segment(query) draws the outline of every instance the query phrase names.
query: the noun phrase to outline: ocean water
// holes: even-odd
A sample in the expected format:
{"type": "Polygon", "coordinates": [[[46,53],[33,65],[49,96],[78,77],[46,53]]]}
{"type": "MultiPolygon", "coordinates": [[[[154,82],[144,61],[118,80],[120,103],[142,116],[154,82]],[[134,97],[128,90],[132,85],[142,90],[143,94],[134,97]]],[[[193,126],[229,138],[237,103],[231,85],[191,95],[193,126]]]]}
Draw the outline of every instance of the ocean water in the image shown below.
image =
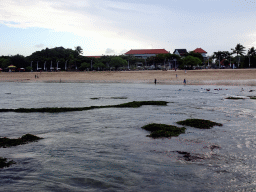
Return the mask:
{"type": "Polygon", "coordinates": [[[0,191],[161,191],[251,191],[256,190],[256,101],[247,97],[256,95],[256,87],[245,87],[233,86],[196,86],[137,84],[101,84],[79,83],[6,83],[0,83],[0,108],[29,108],[52,107],[81,107],[119,104],[134,101],[144,101],[159,100],[169,102],[167,106],[143,106],[139,108],[108,108],[85,111],[58,113],[0,113],[0,137],[16,138],[29,133],[45,138],[37,142],[8,148],[0,148],[0,156],[14,160],[17,163],[7,168],[0,169],[0,191]],[[144,125],[151,123],[159,123],[175,125],[177,121],[184,120],[190,118],[200,118],[222,123],[222,127],[216,126],[208,130],[202,130],[186,126],[186,133],[176,137],[160,139],[153,139],[146,136],[150,133],[140,128],[144,125]],[[187,161],[178,151],[187,152],[194,157],[191,161],[187,161]],[[244,97],[244,100],[226,100],[227,96],[237,96],[244,97]],[[127,97],[127,99],[114,99],[113,97],[127,97]],[[90,99],[96,97],[100,99],[90,99]]]}

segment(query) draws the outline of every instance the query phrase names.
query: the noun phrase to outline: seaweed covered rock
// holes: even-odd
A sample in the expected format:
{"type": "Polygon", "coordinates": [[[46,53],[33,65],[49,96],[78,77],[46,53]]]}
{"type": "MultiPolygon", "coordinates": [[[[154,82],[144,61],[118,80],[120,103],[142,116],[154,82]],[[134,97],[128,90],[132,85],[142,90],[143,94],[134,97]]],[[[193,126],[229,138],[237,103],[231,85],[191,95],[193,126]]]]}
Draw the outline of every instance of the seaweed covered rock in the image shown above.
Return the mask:
{"type": "Polygon", "coordinates": [[[166,106],[168,102],[164,101],[132,101],[134,102],[130,102],[117,105],[109,106],[112,107],[124,108],[127,107],[136,108],[140,107],[144,105],[157,105],[166,106]]]}
{"type": "Polygon", "coordinates": [[[151,123],[153,124],[149,124],[142,127],[142,129],[144,129],[151,132],[151,134],[146,136],[154,138],[165,137],[169,137],[178,136],[183,133],[185,133],[185,129],[187,129],[183,127],[181,128],[171,125],[161,124],[151,123]]]}
{"type": "Polygon", "coordinates": [[[14,164],[16,163],[12,160],[8,161],[7,158],[4,158],[0,157],[0,168],[8,167],[13,164],[14,164]]]}
{"type": "MultiPolygon", "coordinates": [[[[80,111],[96,109],[103,108],[136,108],[140,107],[144,105],[155,105],[166,106],[168,102],[164,101],[132,101],[134,102],[130,102],[117,105],[98,106],[82,107],[76,107],[72,108],[68,107],[63,107],[57,108],[59,107],[51,108],[27,108],[9,109],[0,109],[0,112],[16,112],[25,113],[38,112],[57,113],[63,112],[80,111]]],[[[95,97],[94,99],[96,99],[95,97]]]]}
{"type": "Polygon", "coordinates": [[[181,121],[175,122],[180,125],[184,125],[197,128],[204,129],[209,129],[214,126],[222,126],[222,124],[210,121],[211,120],[195,119],[187,119],[183,121],[181,121]]]}
{"type": "Polygon", "coordinates": [[[21,138],[15,139],[11,139],[4,137],[5,138],[0,138],[0,147],[5,147],[3,148],[8,147],[15,146],[25,144],[27,143],[36,141],[42,139],[42,138],[35,136],[31,134],[25,134],[27,135],[23,135],[21,138]]]}
{"type": "Polygon", "coordinates": [[[226,97],[228,98],[224,98],[227,99],[238,100],[242,100],[246,98],[240,97],[226,97]]]}

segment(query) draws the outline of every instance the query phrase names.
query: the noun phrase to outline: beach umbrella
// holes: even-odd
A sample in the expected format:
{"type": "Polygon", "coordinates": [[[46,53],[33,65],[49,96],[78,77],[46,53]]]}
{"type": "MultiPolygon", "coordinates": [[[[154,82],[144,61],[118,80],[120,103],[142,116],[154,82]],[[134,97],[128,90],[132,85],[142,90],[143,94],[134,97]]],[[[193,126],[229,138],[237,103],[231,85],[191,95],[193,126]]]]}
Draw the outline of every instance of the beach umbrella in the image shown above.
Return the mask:
{"type": "Polygon", "coordinates": [[[15,68],[17,67],[13,65],[9,65],[11,66],[8,66],[8,68],[15,68]]]}

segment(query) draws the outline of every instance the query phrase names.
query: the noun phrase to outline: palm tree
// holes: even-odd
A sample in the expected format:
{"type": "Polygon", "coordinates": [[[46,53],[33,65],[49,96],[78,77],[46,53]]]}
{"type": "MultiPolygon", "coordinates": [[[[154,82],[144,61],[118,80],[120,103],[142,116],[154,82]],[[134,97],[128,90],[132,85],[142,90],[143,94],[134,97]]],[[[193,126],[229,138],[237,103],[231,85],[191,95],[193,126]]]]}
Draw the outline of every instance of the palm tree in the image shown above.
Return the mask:
{"type": "MultiPolygon", "coordinates": [[[[239,54],[240,56],[243,55],[244,51],[245,51],[245,47],[239,43],[239,44],[236,45],[235,49],[230,49],[233,50],[233,54],[237,54],[237,58],[239,54]]],[[[238,67],[239,67],[240,62],[240,58],[239,56],[238,67]]]]}
{"type": "Polygon", "coordinates": [[[231,62],[232,57],[230,56],[233,54],[227,51],[227,58],[225,59],[229,59],[230,67],[232,67],[231,62]]]}
{"type": "Polygon", "coordinates": [[[75,46],[75,53],[76,51],[78,55],[79,55],[83,54],[83,48],[82,50],[81,46],[77,46],[76,48],[75,46]]]}
{"type": "Polygon", "coordinates": [[[249,49],[247,53],[247,55],[249,59],[249,69],[250,67],[250,56],[252,56],[256,54],[256,49],[255,51],[254,47],[253,47],[249,48],[249,49]]]}
{"type": "Polygon", "coordinates": [[[221,51],[217,51],[219,52],[214,52],[212,58],[214,58],[218,60],[219,60],[219,69],[220,67],[220,62],[223,58],[224,57],[224,53],[221,51]]]}

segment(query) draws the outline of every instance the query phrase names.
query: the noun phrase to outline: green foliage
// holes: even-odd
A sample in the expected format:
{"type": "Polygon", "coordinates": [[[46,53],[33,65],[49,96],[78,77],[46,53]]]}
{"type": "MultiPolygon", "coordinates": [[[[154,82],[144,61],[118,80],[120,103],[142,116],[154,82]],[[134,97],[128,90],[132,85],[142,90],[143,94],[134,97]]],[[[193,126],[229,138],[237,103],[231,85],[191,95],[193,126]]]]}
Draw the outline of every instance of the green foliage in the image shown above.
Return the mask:
{"type": "Polygon", "coordinates": [[[166,54],[159,54],[155,56],[155,62],[158,63],[164,63],[166,60],[166,54]]]}
{"type": "Polygon", "coordinates": [[[214,122],[208,120],[198,119],[187,119],[183,121],[181,121],[175,122],[180,125],[184,125],[192,127],[194,127],[202,129],[209,129],[214,126],[222,126],[222,124],[214,122]]]}
{"type": "Polygon", "coordinates": [[[202,63],[204,59],[203,57],[200,53],[196,53],[193,51],[191,51],[186,55],[189,56],[195,57],[201,60],[202,63]]]}
{"type": "Polygon", "coordinates": [[[21,138],[15,139],[11,139],[4,137],[5,138],[0,138],[0,147],[5,147],[3,148],[8,147],[15,146],[25,144],[27,143],[36,141],[41,139],[43,139],[36,136],[29,134],[25,134],[27,135],[23,135],[21,138]]]}
{"type": "Polygon", "coordinates": [[[256,99],[256,96],[249,96],[250,99],[256,99]]]}
{"type": "Polygon", "coordinates": [[[234,51],[233,52],[232,54],[237,54],[237,59],[238,58],[237,60],[238,66],[239,68],[240,62],[240,57],[238,57],[239,54],[241,57],[243,55],[245,51],[245,47],[239,43],[239,44],[236,45],[235,49],[230,49],[234,51]]]}
{"type": "Polygon", "coordinates": [[[31,66],[27,66],[26,69],[26,71],[31,71],[32,69],[32,67],[31,66]]]}
{"type": "Polygon", "coordinates": [[[181,59],[181,57],[180,56],[175,54],[172,54],[168,53],[170,54],[165,54],[165,57],[170,60],[172,60],[176,59],[178,61],[182,60],[181,59]]]}
{"type": "Polygon", "coordinates": [[[187,129],[183,127],[181,128],[175,126],[162,124],[151,123],[153,124],[149,124],[142,127],[142,129],[144,129],[151,132],[151,134],[147,136],[154,138],[165,137],[179,136],[181,133],[185,133],[185,129],[187,129]]]}
{"type": "Polygon", "coordinates": [[[202,62],[199,58],[195,57],[188,55],[190,56],[188,56],[183,59],[182,60],[184,66],[191,66],[189,67],[193,68],[193,66],[200,65],[202,64],[202,62]]]}
{"type": "Polygon", "coordinates": [[[103,56],[98,60],[101,62],[105,65],[106,68],[109,68],[109,64],[111,60],[113,57],[114,56],[103,56]]]}
{"type": "Polygon", "coordinates": [[[118,69],[116,68],[127,66],[127,64],[128,64],[126,60],[125,60],[120,57],[116,56],[117,57],[113,57],[110,62],[110,64],[109,62],[110,67],[114,67],[116,71],[118,69]]]}
{"type": "Polygon", "coordinates": [[[29,64],[26,60],[24,56],[18,54],[10,57],[11,63],[13,65],[17,67],[18,68],[24,68],[29,64]]]}
{"type": "Polygon", "coordinates": [[[233,50],[233,54],[237,54],[237,57],[239,55],[243,55],[245,51],[245,47],[239,43],[238,43],[234,49],[230,49],[233,50]]]}
{"type": "Polygon", "coordinates": [[[79,69],[83,71],[86,70],[86,69],[91,67],[89,63],[83,62],[79,68],[79,69]]]}
{"type": "Polygon", "coordinates": [[[4,56],[0,58],[0,68],[4,69],[7,68],[10,64],[11,66],[11,61],[9,57],[4,57],[4,56]]]}
{"type": "Polygon", "coordinates": [[[104,63],[99,60],[97,58],[94,65],[93,64],[94,69],[104,69],[106,67],[105,64],[102,64],[104,63]]]}
{"type": "Polygon", "coordinates": [[[256,55],[256,51],[254,47],[252,47],[248,49],[247,55],[254,56],[256,55]]]}
{"type": "Polygon", "coordinates": [[[0,168],[8,167],[13,164],[14,164],[16,163],[12,160],[9,161],[5,158],[0,157],[0,168]]]}
{"type": "Polygon", "coordinates": [[[82,50],[81,46],[77,46],[75,47],[75,51],[78,55],[82,55],[83,53],[83,48],[82,50]]]}
{"type": "Polygon", "coordinates": [[[56,64],[59,60],[58,67],[64,69],[65,65],[65,62],[68,61],[68,68],[71,68],[71,65],[75,65],[76,63],[80,58],[78,52],[75,50],[70,49],[66,49],[62,47],[56,47],[54,48],[50,49],[48,48],[40,50],[42,51],[37,51],[31,54],[30,56],[26,57],[26,59],[28,62],[27,66],[28,65],[30,65],[30,62],[33,61],[33,67],[34,71],[36,68],[36,64],[38,61],[39,67],[39,68],[43,68],[44,66],[45,61],[46,63],[46,68],[49,69],[52,61],[52,67],[56,67],[56,64]]]}
{"type": "MultiPolygon", "coordinates": [[[[134,102],[123,103],[125,104],[114,105],[100,106],[82,107],[68,108],[64,107],[60,108],[27,108],[9,109],[0,109],[0,112],[21,112],[25,113],[38,112],[42,112],[55,113],[62,112],[77,111],[90,110],[100,108],[136,108],[140,107],[144,105],[155,105],[166,106],[168,102],[162,101],[132,101],[134,102]]],[[[97,98],[93,98],[91,99],[95,99],[97,98]]]]}

